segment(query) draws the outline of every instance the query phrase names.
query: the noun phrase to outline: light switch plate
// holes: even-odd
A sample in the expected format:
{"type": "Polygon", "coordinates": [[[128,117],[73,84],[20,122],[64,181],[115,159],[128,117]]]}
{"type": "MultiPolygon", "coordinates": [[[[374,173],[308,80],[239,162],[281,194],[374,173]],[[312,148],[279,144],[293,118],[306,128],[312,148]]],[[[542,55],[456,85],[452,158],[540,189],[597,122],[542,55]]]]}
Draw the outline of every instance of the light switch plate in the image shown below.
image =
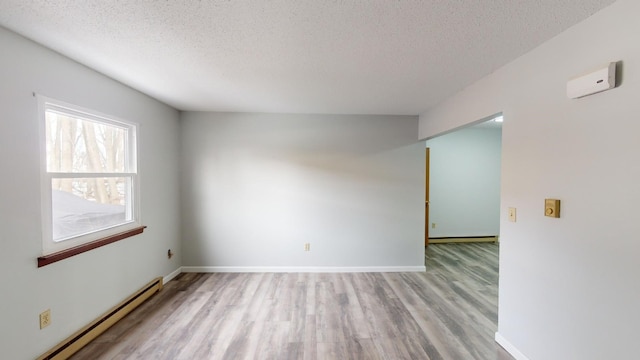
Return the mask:
{"type": "Polygon", "coordinates": [[[558,218],[560,217],[560,200],[556,199],[545,199],[545,216],[549,217],[558,218]]]}
{"type": "Polygon", "coordinates": [[[511,207],[509,208],[508,209],[508,220],[511,222],[516,222],[516,208],[511,207]]]}

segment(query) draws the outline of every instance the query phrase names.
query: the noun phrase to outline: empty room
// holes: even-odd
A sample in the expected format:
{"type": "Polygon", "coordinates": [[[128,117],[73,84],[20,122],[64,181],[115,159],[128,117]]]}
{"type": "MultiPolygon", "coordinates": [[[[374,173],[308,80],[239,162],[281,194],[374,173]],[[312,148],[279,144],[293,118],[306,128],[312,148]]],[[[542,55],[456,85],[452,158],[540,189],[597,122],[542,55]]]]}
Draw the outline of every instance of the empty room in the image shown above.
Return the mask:
{"type": "MultiPolygon", "coordinates": [[[[0,170],[0,359],[515,359],[520,360],[633,359],[640,318],[639,254],[640,214],[640,41],[640,2],[635,0],[503,1],[87,1],[0,0],[0,170]],[[491,201],[474,201],[480,231],[452,232],[442,211],[443,196],[469,197],[476,177],[457,190],[452,180],[424,186],[448,168],[447,156],[425,155],[426,146],[501,116],[499,160],[494,156],[491,201]],[[427,244],[429,237],[495,237],[499,243],[427,244]]],[[[447,208],[446,219],[469,220],[468,201],[447,208]]],[[[463,145],[473,154],[473,143],[463,145]]]]}

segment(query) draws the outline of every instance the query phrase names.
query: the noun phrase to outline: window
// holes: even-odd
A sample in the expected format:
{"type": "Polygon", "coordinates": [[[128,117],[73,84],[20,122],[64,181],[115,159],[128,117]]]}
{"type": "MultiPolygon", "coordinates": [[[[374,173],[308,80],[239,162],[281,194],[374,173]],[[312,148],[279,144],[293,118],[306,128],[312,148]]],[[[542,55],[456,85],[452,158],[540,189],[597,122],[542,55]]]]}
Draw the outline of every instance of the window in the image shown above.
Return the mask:
{"type": "Polygon", "coordinates": [[[106,116],[71,105],[40,97],[39,102],[44,131],[43,142],[44,153],[42,185],[43,237],[43,254],[49,254],[91,242],[138,227],[139,223],[137,193],[138,180],[136,152],[136,124],[106,116]]]}

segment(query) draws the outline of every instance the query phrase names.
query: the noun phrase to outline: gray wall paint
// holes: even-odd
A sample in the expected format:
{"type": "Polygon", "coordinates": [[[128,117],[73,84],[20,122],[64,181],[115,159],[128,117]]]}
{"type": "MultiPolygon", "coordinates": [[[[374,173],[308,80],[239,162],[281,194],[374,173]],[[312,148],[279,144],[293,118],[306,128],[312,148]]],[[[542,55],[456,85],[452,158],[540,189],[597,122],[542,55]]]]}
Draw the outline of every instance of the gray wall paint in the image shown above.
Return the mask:
{"type": "Polygon", "coordinates": [[[177,157],[178,147],[178,112],[53,52],[0,28],[0,41],[2,48],[0,59],[0,168],[2,172],[0,179],[0,275],[0,341],[1,357],[8,359],[32,359],[43,353],[154,278],[169,274],[181,265],[179,256],[167,261],[166,252],[170,247],[180,254],[179,234],[177,157]],[[141,174],[142,222],[149,227],[143,234],[40,268],[36,268],[36,258],[42,254],[40,192],[40,140],[36,98],[32,96],[32,92],[140,123],[139,167],[141,174]],[[52,315],[52,324],[43,331],[38,328],[38,314],[49,307],[52,315]]]}
{"type": "Polygon", "coordinates": [[[463,129],[428,140],[427,145],[430,149],[430,204],[429,223],[436,223],[436,227],[429,229],[429,237],[488,236],[495,236],[499,234],[500,207],[500,170],[501,148],[501,128],[472,127],[463,129]]]}
{"type": "Polygon", "coordinates": [[[260,114],[189,113],[182,114],[182,207],[184,266],[273,267],[355,267],[424,266],[423,228],[424,220],[424,143],[416,141],[417,117],[405,116],[339,116],[260,114]],[[302,251],[305,242],[311,243],[311,252],[302,251]]]}
{"type": "Polygon", "coordinates": [[[634,36],[640,32],[640,1],[621,0],[449,99],[437,107],[421,115],[420,124],[422,139],[498,112],[504,111],[501,204],[501,237],[499,327],[498,335],[530,359],[628,359],[637,357],[637,325],[640,321],[638,274],[640,250],[638,212],[640,201],[640,122],[637,117],[640,112],[640,47],[634,36]],[[567,80],[605,62],[623,60],[622,84],[613,90],[576,100],[568,99],[564,91],[567,80]],[[561,219],[543,217],[544,198],[559,198],[562,202],[561,219]],[[507,207],[517,207],[517,223],[507,222],[507,207]]]}

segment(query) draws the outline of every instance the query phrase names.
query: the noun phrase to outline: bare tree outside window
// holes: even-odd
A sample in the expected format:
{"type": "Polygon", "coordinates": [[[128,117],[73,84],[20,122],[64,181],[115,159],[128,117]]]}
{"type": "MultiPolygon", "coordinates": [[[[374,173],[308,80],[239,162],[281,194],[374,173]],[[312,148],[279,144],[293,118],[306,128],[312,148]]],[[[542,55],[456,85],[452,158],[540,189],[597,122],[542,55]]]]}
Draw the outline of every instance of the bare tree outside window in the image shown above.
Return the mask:
{"type": "MultiPolygon", "coordinates": [[[[124,161],[125,151],[125,129],[71,117],[53,112],[46,112],[47,171],[57,173],[125,173],[124,161]]],[[[52,183],[52,189],[70,192],[85,199],[106,204],[115,204],[124,205],[124,195],[123,178],[111,177],[81,180],[65,178],[53,178],[52,183]]]]}

